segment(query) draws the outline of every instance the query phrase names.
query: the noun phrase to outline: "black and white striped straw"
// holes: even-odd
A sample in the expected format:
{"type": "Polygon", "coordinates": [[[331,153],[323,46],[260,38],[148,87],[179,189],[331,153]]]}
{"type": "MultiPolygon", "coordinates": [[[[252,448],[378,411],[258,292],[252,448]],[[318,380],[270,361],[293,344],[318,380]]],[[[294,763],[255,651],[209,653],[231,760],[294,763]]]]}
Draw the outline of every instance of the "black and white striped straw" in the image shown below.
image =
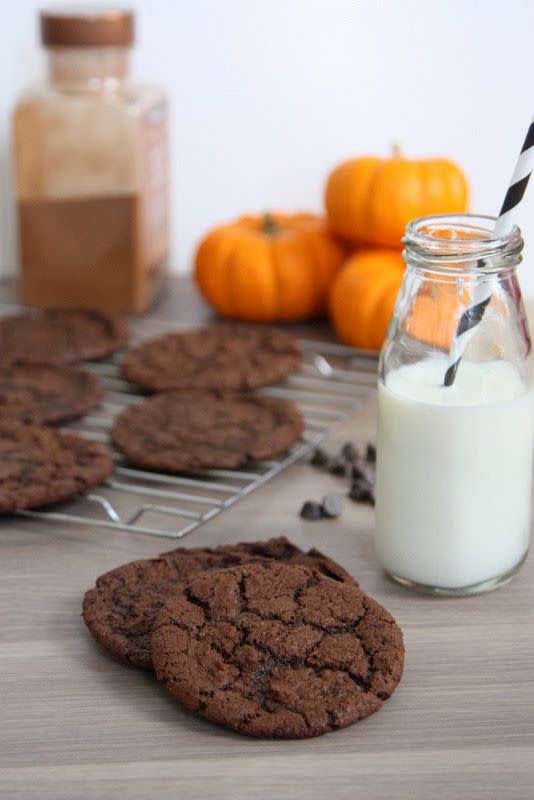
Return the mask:
{"type": "MultiPolygon", "coordinates": [[[[534,117],[531,122],[520,153],[494,229],[495,237],[500,237],[510,231],[514,225],[518,207],[524,195],[534,164],[534,117]]],[[[452,386],[463,354],[468,343],[474,334],[492,297],[491,291],[488,286],[480,285],[475,288],[471,303],[461,315],[449,354],[448,366],[444,379],[444,387],[452,386]]],[[[484,260],[479,266],[484,267],[484,260]]]]}

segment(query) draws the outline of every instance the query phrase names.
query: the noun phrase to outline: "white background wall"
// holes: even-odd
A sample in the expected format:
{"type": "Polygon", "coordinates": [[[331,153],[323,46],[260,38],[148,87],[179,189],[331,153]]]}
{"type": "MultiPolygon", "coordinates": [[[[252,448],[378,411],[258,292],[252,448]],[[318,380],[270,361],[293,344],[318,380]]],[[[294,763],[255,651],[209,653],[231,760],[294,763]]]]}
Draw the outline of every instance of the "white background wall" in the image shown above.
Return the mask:
{"type": "MultiPolygon", "coordinates": [[[[472,185],[472,208],[482,213],[496,213],[534,107],[534,0],[186,0],[138,0],[132,4],[138,12],[138,42],[134,64],[138,76],[167,86],[172,106],[173,263],[177,270],[188,271],[195,242],[207,228],[242,212],[272,208],[321,208],[323,183],[328,170],[342,158],[359,154],[386,154],[393,140],[399,141],[408,155],[442,154],[456,159],[467,171],[472,185]]],[[[7,165],[9,114],[19,89],[42,69],[37,50],[36,10],[41,4],[32,0],[2,1],[0,58],[0,144],[2,157],[1,226],[1,269],[12,270],[16,263],[7,165]]],[[[524,291],[534,295],[534,178],[529,196],[522,207],[521,224],[533,257],[522,268],[524,291]]]]}

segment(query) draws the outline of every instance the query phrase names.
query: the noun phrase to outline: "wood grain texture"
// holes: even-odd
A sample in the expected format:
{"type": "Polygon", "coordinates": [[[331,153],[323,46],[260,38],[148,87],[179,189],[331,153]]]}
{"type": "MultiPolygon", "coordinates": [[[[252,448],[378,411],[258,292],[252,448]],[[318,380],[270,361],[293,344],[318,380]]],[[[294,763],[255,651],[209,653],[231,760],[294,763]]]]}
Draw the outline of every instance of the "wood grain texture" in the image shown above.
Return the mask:
{"type": "MultiPolygon", "coordinates": [[[[182,710],[151,676],[119,663],[97,647],[80,620],[81,597],[100,573],[130,559],[146,557],[172,547],[172,541],[110,531],[39,523],[9,518],[0,520],[0,797],[9,800],[136,800],[178,798],[302,798],[308,800],[339,798],[442,800],[526,800],[534,795],[534,566],[531,558],[515,581],[493,594],[463,600],[435,599],[413,594],[388,582],[378,567],[373,554],[373,509],[348,503],[339,521],[301,522],[297,513],[301,501],[341,487],[339,480],[300,463],[184,540],[189,545],[212,545],[285,534],[302,547],[321,547],[357,576],[363,588],[392,612],[404,630],[407,654],[404,680],[380,713],[353,727],[313,740],[290,742],[255,741],[219,728],[182,710]]],[[[205,311],[191,302],[189,286],[183,282],[155,313],[195,323],[205,311]]],[[[332,446],[352,436],[363,443],[374,436],[376,406],[372,400],[332,440],[332,446]]]]}

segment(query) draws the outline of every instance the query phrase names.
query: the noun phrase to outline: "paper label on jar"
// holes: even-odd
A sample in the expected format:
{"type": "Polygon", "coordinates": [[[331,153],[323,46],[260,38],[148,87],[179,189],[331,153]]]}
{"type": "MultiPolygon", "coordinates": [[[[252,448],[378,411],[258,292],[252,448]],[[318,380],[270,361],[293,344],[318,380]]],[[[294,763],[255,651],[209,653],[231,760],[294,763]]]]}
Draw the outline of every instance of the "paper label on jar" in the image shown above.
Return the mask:
{"type": "Polygon", "coordinates": [[[140,262],[150,278],[165,269],[169,246],[168,196],[169,192],[168,173],[169,165],[167,131],[167,103],[160,103],[147,111],[141,126],[140,137],[140,191],[139,214],[139,238],[140,262]]]}

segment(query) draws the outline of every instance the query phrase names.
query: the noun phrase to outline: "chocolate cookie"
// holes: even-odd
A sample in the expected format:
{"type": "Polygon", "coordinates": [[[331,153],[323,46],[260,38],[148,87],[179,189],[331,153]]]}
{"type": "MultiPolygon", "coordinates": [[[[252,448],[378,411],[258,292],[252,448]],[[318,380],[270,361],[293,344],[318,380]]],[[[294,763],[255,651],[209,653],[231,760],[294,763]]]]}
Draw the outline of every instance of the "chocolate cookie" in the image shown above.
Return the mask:
{"type": "Polygon", "coordinates": [[[93,374],[67,365],[57,365],[39,364],[18,360],[7,366],[0,366],[0,391],[16,393],[22,392],[33,400],[41,411],[41,421],[47,424],[58,424],[79,417],[100,404],[102,389],[99,379],[93,374]]]}
{"type": "Polygon", "coordinates": [[[63,434],[49,428],[18,423],[0,422],[0,512],[8,512],[18,509],[35,508],[70,498],[105,480],[113,470],[113,460],[107,447],[103,444],[73,435],[63,434]]]}
{"type": "Polygon", "coordinates": [[[41,411],[36,403],[28,392],[20,391],[13,392],[0,389],[0,423],[13,422],[20,422],[26,424],[39,424],[42,419],[41,411]]]}
{"type": "Polygon", "coordinates": [[[381,709],[382,701],[392,694],[402,675],[404,651],[402,633],[389,613],[354,584],[337,582],[313,569],[272,563],[257,563],[206,573],[173,594],[168,595],[156,619],[152,637],[152,658],[158,680],[186,707],[219,724],[255,737],[301,738],[315,736],[350,725],[381,709]]]}
{"type": "Polygon", "coordinates": [[[81,309],[51,309],[45,311],[32,313],[0,319],[0,363],[5,364],[20,358],[40,363],[67,363],[104,358],[124,348],[128,337],[127,328],[121,320],[101,312],[81,309]]]}
{"type": "Polygon", "coordinates": [[[265,542],[249,542],[214,548],[179,548],[162,554],[157,558],[130,562],[99,577],[94,588],[86,593],[83,603],[83,618],[91,633],[100,645],[123,660],[146,669],[152,669],[150,639],[155,618],[166,594],[177,590],[188,580],[208,570],[255,562],[273,561],[290,564],[300,564],[313,567],[334,580],[356,584],[354,578],[335,562],[315,549],[303,552],[284,537],[278,537],[265,542]]]}
{"type": "Polygon", "coordinates": [[[122,363],[122,374],[125,379],[137,384],[145,391],[156,392],[178,389],[210,389],[240,391],[253,389],[277,382],[299,368],[301,361],[301,353],[297,341],[290,335],[280,330],[266,327],[234,323],[222,323],[183,333],[173,333],[144,343],[127,356],[122,363]]]}
{"type": "Polygon", "coordinates": [[[253,394],[218,394],[214,392],[185,391],[165,393],[151,397],[141,404],[131,405],[116,418],[111,433],[113,443],[131,462],[144,468],[174,472],[197,470],[203,468],[236,468],[253,462],[272,458],[287,450],[299,437],[303,429],[303,420],[294,405],[284,400],[253,394]]]}

